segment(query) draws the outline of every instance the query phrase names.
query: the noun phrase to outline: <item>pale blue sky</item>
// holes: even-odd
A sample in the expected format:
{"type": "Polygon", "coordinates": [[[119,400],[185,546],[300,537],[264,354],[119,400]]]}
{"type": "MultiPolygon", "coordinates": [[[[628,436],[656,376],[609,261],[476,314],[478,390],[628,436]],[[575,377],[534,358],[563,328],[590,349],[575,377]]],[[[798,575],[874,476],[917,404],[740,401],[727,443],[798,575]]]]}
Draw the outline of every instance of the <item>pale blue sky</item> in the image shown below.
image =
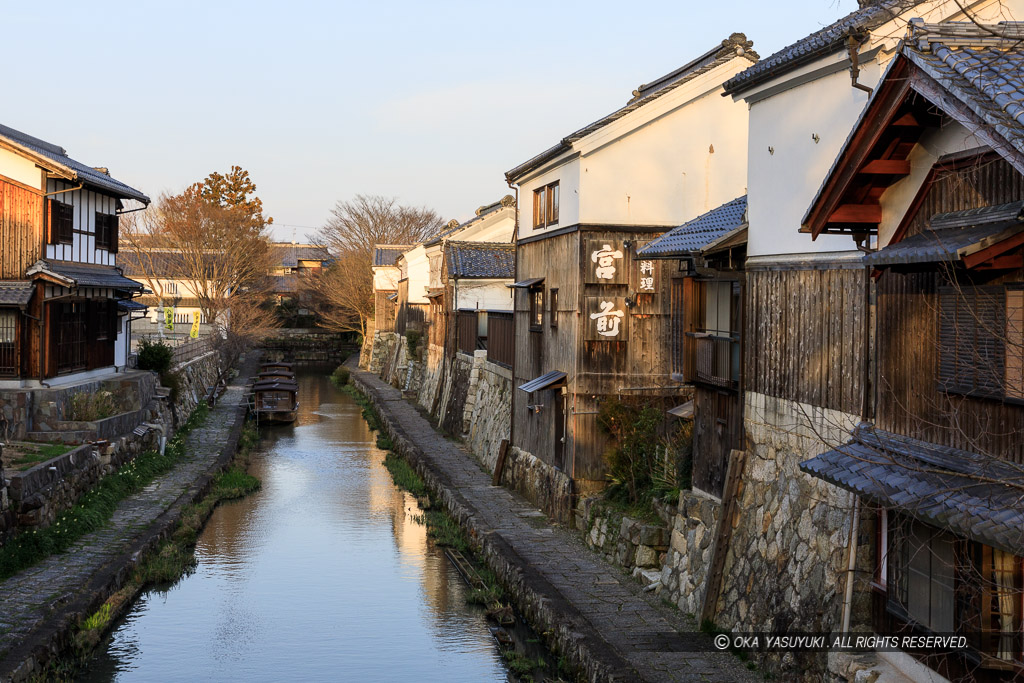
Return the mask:
{"type": "Polygon", "coordinates": [[[559,138],[623,105],[634,88],[688,62],[734,31],[744,31],[762,57],[857,8],[855,0],[671,2],[375,2],[101,2],[18,3],[0,0],[4,33],[0,51],[6,65],[0,122],[63,146],[83,163],[109,166],[113,175],[152,196],[177,191],[213,171],[239,164],[250,171],[280,239],[301,238],[323,223],[335,202],[362,193],[396,195],[407,203],[432,207],[445,217],[466,218],[478,207],[507,193],[503,172],[557,142],[559,138]]]}

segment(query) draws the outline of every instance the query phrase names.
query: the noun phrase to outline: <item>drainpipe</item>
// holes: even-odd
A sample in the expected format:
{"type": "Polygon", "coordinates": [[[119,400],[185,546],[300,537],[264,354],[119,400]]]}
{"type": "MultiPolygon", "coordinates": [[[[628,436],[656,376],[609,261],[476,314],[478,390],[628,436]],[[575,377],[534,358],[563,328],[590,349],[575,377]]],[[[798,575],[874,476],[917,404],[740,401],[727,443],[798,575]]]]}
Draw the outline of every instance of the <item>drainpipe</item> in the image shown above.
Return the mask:
{"type": "Polygon", "coordinates": [[[856,35],[851,33],[847,39],[847,44],[849,56],[851,63],[850,71],[851,81],[851,86],[872,95],[873,89],[858,82],[859,72],[860,74],[858,46],[861,44],[856,35]]]}
{"type": "MultiPolygon", "coordinates": [[[[517,396],[515,383],[516,361],[517,355],[515,350],[516,346],[515,341],[517,336],[516,331],[516,322],[518,317],[516,311],[516,304],[517,292],[513,288],[512,295],[513,329],[513,353],[511,369],[512,379],[512,402],[510,416],[509,449],[513,446],[515,441],[514,437],[515,431],[514,406],[517,396]]],[[[519,276],[518,267],[518,241],[520,224],[519,219],[519,195],[518,186],[513,184],[506,175],[506,182],[508,186],[515,193],[515,206],[513,243],[516,247],[513,256],[513,282],[517,281],[519,276]]]]}
{"type": "Polygon", "coordinates": [[[859,497],[855,496],[850,537],[848,548],[848,563],[844,604],[842,618],[842,633],[848,633],[852,608],[853,585],[858,543],[858,533],[861,501],[859,497]]]}
{"type": "Polygon", "coordinates": [[[84,182],[75,187],[68,189],[46,193],[42,194],[43,198],[64,193],[77,191],[84,188],[84,182]]]}

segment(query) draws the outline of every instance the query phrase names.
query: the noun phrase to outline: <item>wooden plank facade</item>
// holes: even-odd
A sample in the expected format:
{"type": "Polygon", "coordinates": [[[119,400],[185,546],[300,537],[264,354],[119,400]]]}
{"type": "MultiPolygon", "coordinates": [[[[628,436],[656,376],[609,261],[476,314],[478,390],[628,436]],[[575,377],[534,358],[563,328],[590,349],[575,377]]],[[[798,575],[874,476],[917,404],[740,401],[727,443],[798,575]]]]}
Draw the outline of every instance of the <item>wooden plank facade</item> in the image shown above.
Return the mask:
{"type": "Polygon", "coordinates": [[[23,279],[26,270],[40,258],[40,252],[43,241],[43,214],[44,200],[40,191],[12,180],[0,177],[0,259],[0,279],[23,279]]]}
{"type": "Polygon", "coordinates": [[[597,415],[603,399],[623,396],[676,397],[681,383],[672,379],[669,358],[669,311],[661,305],[671,297],[671,274],[678,274],[676,262],[656,263],[653,290],[640,293],[640,276],[636,248],[654,235],[603,228],[583,229],[518,245],[517,281],[543,277],[543,281],[531,288],[518,288],[515,297],[516,342],[513,384],[517,387],[551,371],[567,373],[566,387],[557,386],[530,394],[516,389],[513,398],[513,445],[566,472],[580,486],[601,487],[607,473],[603,455],[608,443],[598,424],[597,415]],[[607,252],[613,260],[609,266],[601,266],[602,254],[607,252]]]}
{"type": "Polygon", "coordinates": [[[837,265],[813,269],[752,269],[747,273],[745,307],[748,312],[744,333],[745,347],[746,390],[856,415],[861,415],[867,396],[867,360],[865,344],[869,319],[867,270],[858,264],[847,266],[837,265]]]}

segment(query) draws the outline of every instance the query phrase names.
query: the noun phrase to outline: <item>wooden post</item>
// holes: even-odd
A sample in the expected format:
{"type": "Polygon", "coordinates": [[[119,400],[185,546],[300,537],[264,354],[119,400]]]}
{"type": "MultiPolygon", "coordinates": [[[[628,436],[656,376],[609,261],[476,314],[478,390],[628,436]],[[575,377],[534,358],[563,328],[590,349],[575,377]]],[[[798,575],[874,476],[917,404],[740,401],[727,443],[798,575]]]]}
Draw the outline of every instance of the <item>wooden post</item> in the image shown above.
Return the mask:
{"type": "Polygon", "coordinates": [[[737,501],[737,493],[741,479],[746,456],[746,451],[732,450],[730,454],[727,474],[722,496],[722,506],[717,527],[707,579],[704,597],[699,619],[702,624],[706,620],[713,621],[716,613],[725,560],[730,543],[737,501]]]}
{"type": "Polygon", "coordinates": [[[501,484],[501,479],[509,445],[509,439],[503,439],[500,443],[498,456],[492,478],[492,485],[497,486],[501,484]]]}

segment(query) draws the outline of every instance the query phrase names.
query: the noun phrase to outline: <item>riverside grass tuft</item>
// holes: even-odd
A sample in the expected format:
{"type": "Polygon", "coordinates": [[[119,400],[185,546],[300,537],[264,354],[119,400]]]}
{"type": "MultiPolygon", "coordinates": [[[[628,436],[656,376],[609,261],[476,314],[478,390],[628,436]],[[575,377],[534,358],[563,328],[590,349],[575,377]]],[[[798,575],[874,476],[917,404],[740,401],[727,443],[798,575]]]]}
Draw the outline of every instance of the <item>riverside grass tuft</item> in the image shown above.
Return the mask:
{"type": "Polygon", "coordinates": [[[50,526],[21,531],[8,540],[0,549],[0,580],[6,579],[56,553],[64,552],[83,536],[102,527],[107,523],[121,501],[146,487],[157,477],[170,471],[184,456],[184,437],[207,418],[208,408],[201,403],[167,444],[163,456],[155,451],[144,452],[125,464],[116,472],[102,478],[92,490],[82,495],[74,506],[62,513],[50,526]]]}

